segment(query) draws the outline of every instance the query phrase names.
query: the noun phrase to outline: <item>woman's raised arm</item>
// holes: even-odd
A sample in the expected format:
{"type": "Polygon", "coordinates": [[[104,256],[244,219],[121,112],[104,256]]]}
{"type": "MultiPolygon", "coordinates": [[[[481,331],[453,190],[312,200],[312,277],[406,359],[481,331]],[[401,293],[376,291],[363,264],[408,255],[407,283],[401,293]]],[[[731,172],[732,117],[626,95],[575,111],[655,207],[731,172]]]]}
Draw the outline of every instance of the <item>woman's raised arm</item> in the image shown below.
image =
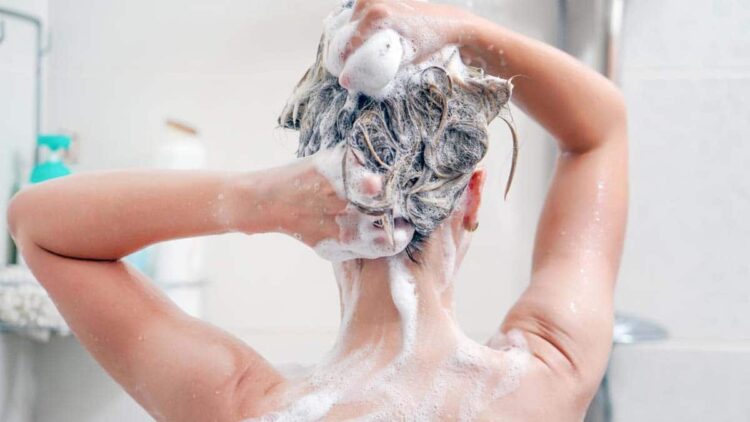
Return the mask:
{"type": "Polygon", "coordinates": [[[462,53],[467,60],[482,64],[488,72],[507,78],[517,75],[513,99],[557,140],[560,153],[537,230],[530,285],[504,321],[503,330],[520,329],[530,334],[532,344],[537,343],[535,352],[556,372],[571,375],[584,395],[593,394],[605,369],[611,345],[614,288],[621,256],[627,213],[628,180],[627,128],[624,102],[619,91],[611,82],[559,50],[475,17],[464,30],[462,53]]]}
{"type": "Polygon", "coordinates": [[[530,286],[506,318],[502,331],[516,328],[526,332],[533,352],[558,373],[570,375],[579,381],[575,384],[592,394],[605,368],[610,347],[613,311],[613,291],[621,255],[627,211],[627,139],[625,106],[620,93],[612,83],[559,50],[521,35],[455,7],[412,0],[357,0],[352,20],[359,20],[358,29],[344,55],[351,54],[376,31],[385,27],[394,29],[416,47],[415,58],[419,60],[447,45],[457,45],[466,63],[483,68],[489,73],[506,78],[514,77],[513,101],[518,104],[556,139],[560,152],[556,169],[538,227],[530,286]]]}
{"type": "MultiPolygon", "coordinates": [[[[221,330],[187,316],[166,298],[146,277],[118,259],[151,243],[175,238],[226,232],[232,227],[231,208],[224,204],[238,199],[235,176],[223,173],[167,172],[143,171],[77,175],[43,183],[20,192],[11,202],[8,215],[12,233],[33,273],[48,292],[79,340],[116,381],[157,420],[240,420],[247,409],[236,406],[234,394],[243,393],[249,398],[257,397],[281,379],[275,370],[250,348],[221,330]]],[[[257,212],[247,217],[260,231],[267,220],[257,212]]],[[[246,176],[258,180],[257,198],[262,198],[262,176],[246,176]]]]}
{"type": "Polygon", "coordinates": [[[325,206],[333,212],[345,201],[336,202],[336,193],[308,162],[301,161],[289,166],[250,174],[234,174],[215,172],[136,171],[84,174],[58,179],[25,189],[12,200],[8,214],[11,231],[33,273],[49,293],[77,337],[102,366],[146,409],[158,420],[239,420],[254,415],[259,397],[282,380],[280,375],[261,357],[246,345],[220,330],[184,314],[141,274],[118,259],[149,244],[175,238],[241,231],[250,234],[273,230],[303,233],[312,243],[316,237],[327,236],[325,230],[338,230],[332,217],[327,225],[320,226],[321,214],[307,215],[325,206]]]}

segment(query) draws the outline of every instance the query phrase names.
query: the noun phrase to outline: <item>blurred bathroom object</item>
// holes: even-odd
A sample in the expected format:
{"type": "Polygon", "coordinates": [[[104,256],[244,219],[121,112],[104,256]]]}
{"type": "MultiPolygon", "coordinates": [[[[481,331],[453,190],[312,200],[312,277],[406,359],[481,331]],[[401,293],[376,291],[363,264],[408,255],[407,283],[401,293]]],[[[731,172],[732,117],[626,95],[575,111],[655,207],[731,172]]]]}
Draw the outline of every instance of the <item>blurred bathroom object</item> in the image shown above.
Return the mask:
{"type": "Polygon", "coordinates": [[[45,342],[54,334],[65,336],[70,335],[70,330],[47,293],[37,281],[28,268],[16,265],[0,269],[0,331],[10,331],[35,340],[45,342]]]}
{"type": "MultiPolygon", "coordinates": [[[[46,134],[37,136],[37,143],[35,155],[36,163],[32,169],[27,183],[35,184],[71,174],[72,172],[65,161],[71,146],[72,140],[70,136],[62,134],[46,134]]],[[[23,258],[18,252],[14,244],[10,248],[12,255],[9,260],[9,263],[23,265],[23,258]]],[[[19,176],[23,171],[20,163],[17,162],[16,176],[19,176]]],[[[23,184],[16,182],[13,193],[23,188],[23,184]]],[[[19,177],[15,180],[24,180],[19,177]]]]}
{"type": "MultiPolygon", "coordinates": [[[[153,279],[165,289],[168,295],[186,312],[196,317],[200,317],[202,312],[202,294],[205,277],[204,240],[196,238],[191,238],[165,242],[155,246],[153,268],[153,279]]],[[[199,138],[199,131],[189,124],[169,118],[165,123],[165,140],[156,153],[155,162],[157,168],[175,170],[193,170],[207,168],[207,155],[205,147],[199,138]]]]}
{"type": "Polygon", "coordinates": [[[45,135],[39,135],[37,141],[37,163],[32,170],[29,181],[34,184],[71,174],[71,171],[65,162],[67,156],[71,146],[72,140],[70,136],[66,135],[60,135],[49,134],[45,135]]]}
{"type": "MultiPolygon", "coordinates": [[[[8,174],[11,180],[9,192],[6,199],[12,198],[21,188],[22,182],[25,178],[22,170],[28,167],[23,163],[23,157],[17,149],[12,152],[11,164],[8,166],[10,170],[8,174]]],[[[9,233],[6,233],[4,224],[2,229],[5,234],[4,244],[2,249],[4,252],[2,257],[0,257],[0,266],[16,264],[19,262],[19,258],[17,248],[9,233]]],[[[4,218],[0,223],[5,224],[4,218]]]]}
{"type": "Polygon", "coordinates": [[[35,112],[34,123],[35,134],[37,138],[41,133],[43,103],[42,105],[43,93],[42,83],[43,75],[43,59],[50,49],[51,42],[48,33],[46,45],[43,44],[43,40],[44,26],[39,16],[4,7],[0,7],[0,43],[4,42],[7,37],[6,25],[4,17],[20,21],[30,25],[34,28],[35,68],[35,80],[34,87],[35,95],[34,114],[35,112]]]}
{"type": "Polygon", "coordinates": [[[583,62],[596,69],[615,82],[619,81],[620,53],[626,0],[559,0],[559,27],[558,46],[583,62]]]}
{"type": "MultiPolygon", "coordinates": [[[[640,343],[666,340],[669,336],[667,330],[660,325],[652,321],[629,315],[619,314],[616,314],[613,330],[613,347],[620,345],[631,345],[640,343]]],[[[583,422],[611,422],[613,419],[612,399],[610,389],[610,370],[608,365],[600,386],[589,408],[586,416],[583,422]]]]}

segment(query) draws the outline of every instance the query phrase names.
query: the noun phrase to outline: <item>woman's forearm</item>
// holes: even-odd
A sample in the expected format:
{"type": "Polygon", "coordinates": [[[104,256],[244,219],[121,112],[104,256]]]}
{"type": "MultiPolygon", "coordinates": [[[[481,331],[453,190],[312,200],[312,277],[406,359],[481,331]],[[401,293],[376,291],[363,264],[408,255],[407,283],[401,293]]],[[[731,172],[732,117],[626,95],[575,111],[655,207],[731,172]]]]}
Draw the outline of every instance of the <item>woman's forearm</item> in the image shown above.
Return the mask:
{"type": "Polygon", "coordinates": [[[238,210],[243,209],[242,230],[260,232],[269,228],[263,212],[244,212],[246,207],[238,206],[240,190],[244,198],[256,195],[260,201],[264,191],[264,178],[257,174],[235,174],[222,172],[170,171],[131,171],[82,174],[58,179],[25,189],[12,200],[8,215],[11,231],[22,249],[25,242],[31,242],[52,253],[66,257],[97,260],[115,260],[153,243],[178,238],[225,233],[237,229],[238,210]]]}
{"type": "Polygon", "coordinates": [[[462,47],[462,55],[470,61],[481,65],[490,73],[506,78],[517,76],[513,95],[514,101],[543,126],[557,139],[563,151],[584,152],[592,149],[612,138],[613,132],[625,132],[625,107],[618,89],[605,78],[560,50],[514,32],[481,18],[473,16],[466,19],[467,25],[461,29],[456,41],[462,47]]]}

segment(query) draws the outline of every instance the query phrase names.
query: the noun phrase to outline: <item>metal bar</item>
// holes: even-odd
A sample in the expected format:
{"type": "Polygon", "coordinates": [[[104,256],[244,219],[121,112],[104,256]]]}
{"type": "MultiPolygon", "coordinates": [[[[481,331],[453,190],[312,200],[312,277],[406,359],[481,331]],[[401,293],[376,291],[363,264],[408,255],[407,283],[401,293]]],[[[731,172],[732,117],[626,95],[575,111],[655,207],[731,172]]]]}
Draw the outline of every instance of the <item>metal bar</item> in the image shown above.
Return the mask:
{"type": "Polygon", "coordinates": [[[605,62],[604,71],[606,76],[615,83],[619,82],[619,74],[621,63],[620,64],[622,30],[624,18],[625,0],[609,0],[608,17],[606,24],[606,41],[605,62]]]}
{"type": "Polygon", "coordinates": [[[0,19],[0,43],[1,45],[4,40],[5,36],[5,21],[2,19],[0,19]]]}
{"type": "Polygon", "coordinates": [[[568,43],[569,10],[568,4],[568,0],[558,0],[558,27],[557,40],[558,48],[564,51],[567,51],[569,46],[568,43]]]}
{"type": "MultiPolygon", "coordinates": [[[[36,32],[35,41],[35,99],[35,138],[33,141],[34,147],[34,164],[37,164],[39,158],[36,152],[36,144],[38,136],[41,132],[42,110],[42,58],[45,53],[42,46],[42,22],[38,17],[28,14],[5,8],[0,7],[0,15],[4,15],[8,17],[18,19],[27,23],[33,26],[36,32]]],[[[3,38],[5,34],[3,27],[3,38]]]]}

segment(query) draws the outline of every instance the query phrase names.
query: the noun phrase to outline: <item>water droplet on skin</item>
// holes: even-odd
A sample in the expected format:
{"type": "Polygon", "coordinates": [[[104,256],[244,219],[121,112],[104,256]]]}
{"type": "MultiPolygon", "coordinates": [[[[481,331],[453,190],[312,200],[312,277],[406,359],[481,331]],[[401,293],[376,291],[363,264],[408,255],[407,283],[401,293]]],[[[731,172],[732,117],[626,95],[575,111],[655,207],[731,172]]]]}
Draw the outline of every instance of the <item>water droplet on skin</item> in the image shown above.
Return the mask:
{"type": "Polygon", "coordinates": [[[313,185],[313,189],[316,193],[317,192],[320,190],[320,183],[316,183],[313,185]]]}
{"type": "Polygon", "coordinates": [[[302,236],[300,233],[295,233],[294,232],[293,237],[298,240],[302,240],[303,237],[302,236]]]}
{"type": "Polygon", "coordinates": [[[143,341],[144,339],[143,335],[139,335],[138,337],[138,341],[143,341]]]}
{"type": "Polygon", "coordinates": [[[299,188],[301,185],[301,181],[298,179],[294,179],[293,183],[294,187],[295,187],[299,188]]]}
{"type": "Polygon", "coordinates": [[[221,192],[218,196],[218,200],[221,201],[223,201],[225,197],[226,196],[222,193],[221,192]]]}

